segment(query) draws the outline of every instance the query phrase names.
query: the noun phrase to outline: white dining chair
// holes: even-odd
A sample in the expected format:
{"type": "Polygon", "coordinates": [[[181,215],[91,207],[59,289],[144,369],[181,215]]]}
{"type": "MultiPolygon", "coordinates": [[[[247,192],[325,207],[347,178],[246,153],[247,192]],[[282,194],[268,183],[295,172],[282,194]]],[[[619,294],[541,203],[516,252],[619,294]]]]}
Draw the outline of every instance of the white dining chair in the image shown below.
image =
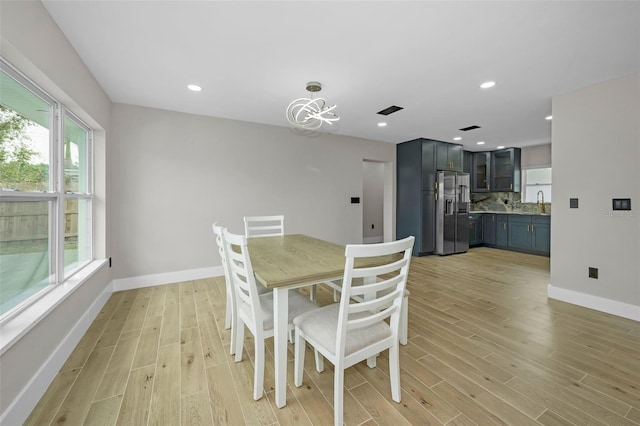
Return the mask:
{"type": "Polygon", "coordinates": [[[284,235],[284,215],[274,215],[270,216],[244,216],[245,234],[247,238],[276,236],[284,235]]]}
{"type": "MultiPolygon", "coordinates": [[[[263,396],[265,352],[264,340],[274,336],[273,302],[273,291],[259,295],[248,250],[246,236],[234,234],[225,229],[224,238],[229,264],[230,275],[236,298],[236,320],[234,337],[235,353],[235,361],[240,362],[242,358],[245,325],[254,336],[255,351],[254,360],[254,389],[253,396],[256,401],[263,396]]],[[[296,291],[288,291],[289,321],[289,329],[293,330],[292,318],[308,311],[317,309],[317,305],[296,291]]]]}
{"type": "Polygon", "coordinates": [[[322,357],[327,358],[334,366],[334,425],[343,425],[344,370],[349,367],[365,359],[372,359],[383,350],[389,349],[389,370],[392,400],[400,403],[399,328],[402,302],[406,285],[414,239],[412,236],[401,240],[385,243],[361,245],[347,245],[345,252],[346,259],[341,301],[294,317],[295,337],[294,383],[299,388],[302,384],[306,341],[323,357],[316,356],[316,368],[320,373],[324,368],[322,357]],[[402,258],[394,257],[382,266],[359,268],[354,265],[358,258],[384,256],[390,255],[403,252],[402,258]],[[362,279],[364,284],[352,286],[353,279],[362,279]],[[362,302],[354,301],[353,296],[365,298],[362,302]],[[382,281],[377,278],[384,275],[382,281]],[[389,324],[384,320],[390,318],[389,324]]]}
{"type": "MultiPolygon", "coordinates": [[[[244,216],[245,234],[246,238],[277,236],[284,235],[284,215],[273,215],[269,216],[244,216]]],[[[316,299],[316,284],[310,286],[310,292],[309,296],[310,300],[315,301],[316,299]]],[[[336,294],[334,290],[334,300],[336,300],[336,294]]],[[[328,281],[326,284],[331,285],[328,281]]]]}
{"type": "MultiPolygon", "coordinates": [[[[407,345],[408,341],[408,303],[410,292],[407,288],[405,290],[402,302],[400,317],[399,340],[400,344],[407,345]]],[[[341,286],[335,286],[335,283],[331,283],[334,290],[334,302],[339,301],[339,297],[335,296],[341,292],[342,288],[341,286]]],[[[352,295],[352,300],[360,302],[365,301],[365,297],[357,295],[356,296],[352,295]]],[[[360,284],[355,282],[351,285],[358,285],[360,284]]]]}
{"type": "Polygon", "coordinates": [[[226,302],[224,329],[230,329],[230,353],[232,356],[235,352],[234,339],[234,333],[236,320],[235,305],[235,293],[232,286],[232,282],[229,273],[229,269],[228,258],[226,254],[226,245],[224,241],[224,227],[220,226],[217,222],[212,225],[223,269],[225,281],[226,302]]]}

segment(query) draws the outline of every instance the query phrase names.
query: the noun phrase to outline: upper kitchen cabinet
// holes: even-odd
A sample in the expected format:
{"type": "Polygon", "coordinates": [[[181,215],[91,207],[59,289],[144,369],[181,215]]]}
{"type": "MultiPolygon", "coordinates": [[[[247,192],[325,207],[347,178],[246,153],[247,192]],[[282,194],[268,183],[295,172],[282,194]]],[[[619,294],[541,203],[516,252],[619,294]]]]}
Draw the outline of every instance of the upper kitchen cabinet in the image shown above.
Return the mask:
{"type": "Polygon", "coordinates": [[[472,171],[472,187],[471,192],[488,192],[492,190],[491,185],[490,172],[491,174],[491,152],[473,152],[472,171]]]}
{"type": "Polygon", "coordinates": [[[473,152],[464,150],[463,153],[463,172],[469,174],[472,179],[473,159],[474,154],[473,152]]]}
{"type": "Polygon", "coordinates": [[[436,166],[437,170],[452,171],[463,172],[464,160],[464,154],[462,145],[453,144],[442,142],[438,142],[436,145],[436,166]]]}
{"type": "MultiPolygon", "coordinates": [[[[416,238],[413,251],[414,256],[433,253],[435,245],[435,211],[436,189],[436,173],[439,168],[436,157],[447,151],[447,159],[444,164],[449,163],[448,143],[421,138],[401,143],[396,146],[397,173],[396,208],[396,238],[400,239],[413,234],[416,238]],[[441,145],[447,147],[445,151],[441,150],[441,145]]],[[[451,162],[462,170],[463,151],[461,145],[457,145],[458,149],[451,149],[451,162]],[[459,160],[454,159],[459,155],[459,160]]]]}
{"type": "Polygon", "coordinates": [[[491,186],[490,190],[496,192],[520,192],[521,156],[521,152],[520,148],[510,148],[491,152],[491,159],[490,176],[491,186]]]}

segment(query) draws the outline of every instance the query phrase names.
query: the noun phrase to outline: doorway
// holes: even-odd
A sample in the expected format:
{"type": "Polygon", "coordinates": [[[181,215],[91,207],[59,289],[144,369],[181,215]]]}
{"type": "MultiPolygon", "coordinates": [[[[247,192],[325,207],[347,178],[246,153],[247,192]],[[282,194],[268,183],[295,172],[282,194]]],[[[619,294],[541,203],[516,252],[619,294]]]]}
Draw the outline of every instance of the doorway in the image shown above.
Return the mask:
{"type": "Polygon", "coordinates": [[[392,213],[393,209],[392,188],[393,181],[392,166],[392,162],[383,162],[368,160],[363,160],[362,225],[362,239],[363,243],[376,243],[386,241],[392,241],[392,213]]]}

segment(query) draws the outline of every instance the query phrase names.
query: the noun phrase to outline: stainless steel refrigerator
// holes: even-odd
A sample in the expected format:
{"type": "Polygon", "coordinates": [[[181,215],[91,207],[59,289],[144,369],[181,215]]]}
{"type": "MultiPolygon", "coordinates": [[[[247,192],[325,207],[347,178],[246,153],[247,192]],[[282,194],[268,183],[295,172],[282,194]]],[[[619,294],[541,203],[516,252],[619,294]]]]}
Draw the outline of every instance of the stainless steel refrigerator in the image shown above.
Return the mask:
{"type": "Polygon", "coordinates": [[[469,199],[469,193],[470,179],[469,174],[446,171],[437,171],[437,186],[438,190],[436,206],[436,253],[442,255],[466,252],[469,247],[469,230],[468,225],[470,204],[469,199]]]}

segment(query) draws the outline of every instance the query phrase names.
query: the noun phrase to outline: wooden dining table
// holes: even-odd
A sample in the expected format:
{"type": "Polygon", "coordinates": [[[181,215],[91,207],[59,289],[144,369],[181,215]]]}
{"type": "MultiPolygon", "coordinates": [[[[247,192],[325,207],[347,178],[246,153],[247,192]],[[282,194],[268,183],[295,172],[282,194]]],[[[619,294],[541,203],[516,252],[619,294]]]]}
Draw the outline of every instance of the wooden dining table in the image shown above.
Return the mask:
{"type": "MultiPolygon", "coordinates": [[[[248,249],[255,277],[260,284],[273,289],[274,345],[275,373],[275,399],[277,407],[281,408],[286,405],[288,320],[288,291],[297,288],[342,279],[345,265],[345,246],[301,234],[279,236],[248,239],[248,249]]],[[[382,258],[357,259],[356,266],[360,267],[380,265],[382,258]]]]}

